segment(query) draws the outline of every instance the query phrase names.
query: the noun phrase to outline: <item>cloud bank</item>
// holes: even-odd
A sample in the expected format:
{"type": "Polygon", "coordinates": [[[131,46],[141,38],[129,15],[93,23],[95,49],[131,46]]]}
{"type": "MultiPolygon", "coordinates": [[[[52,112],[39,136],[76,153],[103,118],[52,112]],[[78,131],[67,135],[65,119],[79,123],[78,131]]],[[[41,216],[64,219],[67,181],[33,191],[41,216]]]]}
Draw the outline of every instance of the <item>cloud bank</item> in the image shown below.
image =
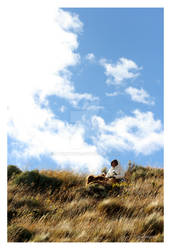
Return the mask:
{"type": "Polygon", "coordinates": [[[132,151],[138,154],[148,155],[162,148],[163,146],[163,129],[160,120],[155,120],[152,112],[141,112],[138,110],[133,111],[133,116],[124,116],[121,118],[115,120],[108,124],[106,124],[103,118],[95,115],[92,119],[92,123],[95,129],[98,133],[97,137],[94,138],[94,142],[98,147],[101,152],[108,151],[108,152],[114,149],[118,151],[132,151]]]}
{"type": "MultiPolygon", "coordinates": [[[[77,124],[70,124],[57,118],[50,108],[47,98],[51,95],[65,99],[74,106],[78,105],[80,100],[86,101],[86,103],[93,104],[97,98],[88,93],[80,93],[76,92],[72,79],[72,75],[68,68],[77,65],[80,60],[80,56],[76,52],[78,45],[78,33],[82,30],[83,25],[78,16],[63,10],[56,8],[56,1],[31,1],[25,6],[21,1],[15,2],[15,7],[13,11],[11,28],[15,34],[11,50],[13,61],[10,68],[11,80],[9,87],[10,89],[8,97],[8,136],[17,142],[11,153],[18,159],[23,158],[35,157],[40,158],[43,154],[48,156],[63,167],[71,165],[73,169],[82,168],[87,168],[91,172],[96,172],[102,164],[106,161],[102,156],[98,154],[96,147],[85,142],[84,126],[77,124]]],[[[58,108],[60,110],[61,104],[58,108]]],[[[61,112],[65,110],[61,109],[61,112]]]]}

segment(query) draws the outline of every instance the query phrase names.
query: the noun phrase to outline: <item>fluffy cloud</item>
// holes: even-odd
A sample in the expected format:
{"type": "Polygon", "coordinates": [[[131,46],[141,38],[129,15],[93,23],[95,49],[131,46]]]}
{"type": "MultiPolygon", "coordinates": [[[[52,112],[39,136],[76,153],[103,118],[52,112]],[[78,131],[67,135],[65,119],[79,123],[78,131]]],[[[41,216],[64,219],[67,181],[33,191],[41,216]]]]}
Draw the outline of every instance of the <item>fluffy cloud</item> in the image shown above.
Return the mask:
{"type": "Polygon", "coordinates": [[[107,77],[106,83],[111,84],[120,84],[125,80],[129,79],[133,79],[137,77],[139,75],[139,71],[141,68],[137,66],[137,64],[133,61],[126,58],[119,58],[119,59],[115,64],[109,63],[106,59],[102,59],[101,58],[100,63],[105,69],[105,74],[107,77]]]}
{"type": "Polygon", "coordinates": [[[9,25],[11,33],[9,39],[13,36],[13,41],[10,45],[9,50],[11,54],[11,61],[9,61],[9,84],[8,89],[11,89],[8,93],[8,133],[9,137],[16,141],[16,145],[12,147],[12,154],[19,158],[38,157],[42,155],[47,155],[57,162],[63,167],[70,163],[73,168],[81,168],[86,167],[92,172],[97,171],[104,162],[106,160],[98,154],[96,147],[85,142],[84,132],[84,127],[78,124],[69,124],[58,119],[50,108],[47,97],[52,95],[58,97],[64,98],[72,104],[76,106],[80,100],[84,100],[93,104],[97,98],[88,93],[77,93],[71,80],[72,76],[68,68],[69,66],[73,66],[79,63],[80,56],[76,52],[78,45],[77,37],[83,26],[77,15],[56,8],[56,1],[34,1],[30,0],[26,5],[21,1],[16,1],[11,7],[10,18],[11,22],[9,25]],[[20,150],[16,151],[19,146],[20,150]]]}
{"type": "Polygon", "coordinates": [[[11,21],[10,34],[14,39],[9,48],[11,55],[11,60],[9,63],[11,79],[10,80],[10,88],[9,99],[15,102],[15,93],[18,94],[17,90],[24,95],[38,95],[41,102],[45,101],[46,97],[50,95],[55,95],[66,99],[75,105],[82,99],[92,101],[97,98],[88,93],[77,93],[71,79],[72,76],[70,71],[67,70],[68,66],[73,66],[79,63],[80,57],[76,50],[78,47],[77,33],[81,30],[83,25],[77,15],[61,10],[56,7],[56,1],[52,0],[51,3],[39,1],[36,2],[32,1],[25,6],[21,1],[17,1],[13,11],[10,18],[11,21]]]}
{"type": "Polygon", "coordinates": [[[132,100],[138,102],[146,104],[153,105],[155,104],[153,100],[152,101],[150,96],[143,88],[139,89],[133,87],[129,87],[125,89],[125,92],[130,95],[132,100]]]}
{"type": "MultiPolygon", "coordinates": [[[[32,157],[37,157],[38,159],[41,155],[45,155],[49,157],[59,164],[61,168],[69,166],[74,170],[86,169],[90,172],[97,173],[102,165],[106,164],[106,160],[98,154],[96,146],[90,145],[85,142],[85,129],[82,125],[76,124],[72,125],[67,123],[60,120],[55,119],[51,118],[48,122],[46,119],[46,124],[39,129],[35,128],[31,126],[26,127],[25,132],[21,130],[24,124],[18,124],[19,126],[15,132],[15,138],[18,139],[18,146],[16,143],[16,147],[20,146],[21,141],[23,146],[22,153],[22,158],[28,159],[32,157]]],[[[21,151],[19,152],[14,149],[13,154],[17,157],[21,155],[21,151]]]]}
{"type": "Polygon", "coordinates": [[[78,32],[82,31],[83,24],[80,20],[78,15],[76,14],[72,14],[70,11],[70,13],[66,11],[64,11],[60,9],[59,8],[57,13],[55,13],[55,19],[58,24],[63,30],[67,30],[72,29],[73,31],[77,31],[78,32]]]}
{"type": "Polygon", "coordinates": [[[136,154],[142,153],[140,154],[146,155],[150,154],[162,148],[163,146],[163,131],[162,126],[160,120],[155,120],[152,112],[141,112],[138,110],[133,111],[133,116],[125,116],[119,119],[117,119],[107,125],[104,120],[100,116],[95,116],[92,118],[92,122],[95,129],[98,133],[97,137],[93,138],[95,143],[102,152],[109,151],[114,149],[120,151],[132,151],[138,153],[136,154]]]}
{"type": "Polygon", "coordinates": [[[91,62],[95,60],[95,55],[93,53],[89,53],[86,55],[86,59],[91,62]]]}

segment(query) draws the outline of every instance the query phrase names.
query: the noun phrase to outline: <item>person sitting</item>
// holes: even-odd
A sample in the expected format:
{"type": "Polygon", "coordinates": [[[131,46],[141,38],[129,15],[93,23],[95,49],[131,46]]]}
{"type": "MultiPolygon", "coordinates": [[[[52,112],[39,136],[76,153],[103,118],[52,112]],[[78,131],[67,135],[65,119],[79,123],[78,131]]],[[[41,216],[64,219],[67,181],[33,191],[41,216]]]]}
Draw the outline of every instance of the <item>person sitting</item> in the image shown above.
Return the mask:
{"type": "Polygon", "coordinates": [[[124,180],[124,176],[125,174],[120,164],[117,160],[113,160],[111,163],[111,167],[107,173],[108,174],[104,174],[97,176],[91,175],[87,177],[87,178],[86,184],[93,183],[91,182],[96,182],[100,181],[101,182],[111,180],[113,184],[114,183],[120,182],[124,180]]]}
{"type": "Polygon", "coordinates": [[[112,178],[116,180],[116,182],[119,182],[124,180],[124,178],[125,174],[123,169],[119,162],[118,163],[118,159],[117,161],[116,159],[111,162],[111,167],[105,176],[107,178],[112,178]]]}

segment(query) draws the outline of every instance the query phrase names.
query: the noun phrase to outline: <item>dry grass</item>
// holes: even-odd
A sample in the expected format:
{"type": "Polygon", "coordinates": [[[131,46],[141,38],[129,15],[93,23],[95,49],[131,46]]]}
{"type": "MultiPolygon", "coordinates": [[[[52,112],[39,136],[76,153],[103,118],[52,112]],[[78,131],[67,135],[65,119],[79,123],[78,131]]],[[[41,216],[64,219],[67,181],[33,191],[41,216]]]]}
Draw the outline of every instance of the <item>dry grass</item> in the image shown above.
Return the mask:
{"type": "Polygon", "coordinates": [[[145,168],[137,166],[133,171],[125,173],[128,179],[126,183],[104,186],[100,184],[85,185],[86,180],[86,176],[81,176],[71,172],[61,171],[41,171],[21,172],[14,168],[14,172],[11,166],[8,184],[8,241],[11,242],[106,242],[163,242],[164,238],[163,225],[163,169],[145,168]]]}

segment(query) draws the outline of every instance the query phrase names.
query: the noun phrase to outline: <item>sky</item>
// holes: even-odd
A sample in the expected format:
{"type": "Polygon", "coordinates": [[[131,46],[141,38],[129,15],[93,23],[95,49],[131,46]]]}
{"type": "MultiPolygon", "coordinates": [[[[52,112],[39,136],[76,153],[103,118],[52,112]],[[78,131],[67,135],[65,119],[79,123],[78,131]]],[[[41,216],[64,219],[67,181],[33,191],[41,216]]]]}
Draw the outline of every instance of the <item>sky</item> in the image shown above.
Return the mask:
{"type": "Polygon", "coordinates": [[[163,8],[68,8],[58,9],[55,0],[50,2],[44,1],[39,3],[32,1],[25,3],[20,2],[19,8],[15,8],[14,19],[11,18],[11,37],[13,41],[8,50],[12,55],[10,73],[13,77],[13,82],[8,95],[8,164],[14,164],[23,169],[52,169],[59,170],[63,169],[86,173],[100,173],[104,166],[110,167],[110,162],[114,159],[118,159],[125,170],[129,160],[143,166],[163,167],[163,84],[163,8]]]}

